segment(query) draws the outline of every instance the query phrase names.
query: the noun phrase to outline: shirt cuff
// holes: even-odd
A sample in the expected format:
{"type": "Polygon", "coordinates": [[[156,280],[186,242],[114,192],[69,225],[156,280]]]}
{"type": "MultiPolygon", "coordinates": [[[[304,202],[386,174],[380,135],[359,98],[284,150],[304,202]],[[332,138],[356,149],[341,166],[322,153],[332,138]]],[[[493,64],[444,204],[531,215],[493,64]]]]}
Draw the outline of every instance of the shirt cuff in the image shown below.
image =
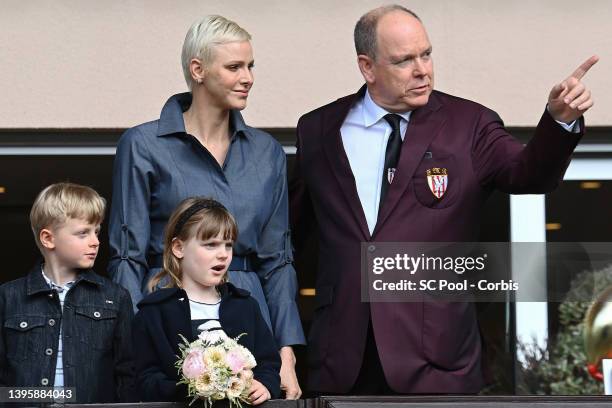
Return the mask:
{"type": "MultiPolygon", "coordinates": [[[[566,123],[562,121],[555,120],[553,116],[554,121],[556,122],[568,132],[575,133],[580,133],[581,130],[580,127],[578,120],[575,120],[569,123],[566,123]]],[[[546,108],[547,111],[550,115],[549,107],[547,103],[546,108]]]]}
{"type": "Polygon", "coordinates": [[[569,124],[561,121],[555,120],[555,121],[567,131],[573,133],[580,133],[580,126],[578,122],[578,120],[575,120],[570,123],[569,124]]]}
{"type": "Polygon", "coordinates": [[[268,303],[268,306],[273,327],[274,336],[279,349],[284,346],[303,345],[306,343],[298,311],[297,304],[293,301],[289,301],[278,303],[268,303]]]}

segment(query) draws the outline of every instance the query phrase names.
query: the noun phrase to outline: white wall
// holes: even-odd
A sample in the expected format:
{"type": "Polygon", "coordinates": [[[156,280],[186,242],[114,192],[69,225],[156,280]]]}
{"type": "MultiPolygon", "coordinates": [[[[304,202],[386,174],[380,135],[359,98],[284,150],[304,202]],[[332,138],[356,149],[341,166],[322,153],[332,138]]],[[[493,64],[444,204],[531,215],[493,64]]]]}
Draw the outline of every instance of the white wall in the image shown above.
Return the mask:
{"type": "MultiPolygon", "coordinates": [[[[188,26],[201,15],[217,12],[237,21],[254,36],[256,82],[245,116],[251,125],[270,127],[293,127],[302,113],[358,89],[362,82],[356,66],[352,38],[353,26],[360,15],[383,2],[363,0],[322,1],[274,0],[195,1],[129,0],[0,0],[0,128],[104,128],[127,127],[158,117],[162,105],[170,94],[185,90],[179,59],[181,45],[188,26]]],[[[478,101],[498,111],[508,126],[534,126],[542,112],[550,87],[562,79],[591,54],[597,53],[602,59],[587,76],[587,84],[593,89],[596,105],[587,115],[587,124],[612,126],[612,75],[612,2],[607,0],[584,0],[581,5],[569,0],[511,1],[463,0],[416,0],[402,3],[419,14],[428,28],[434,49],[437,89],[478,101]]]]}

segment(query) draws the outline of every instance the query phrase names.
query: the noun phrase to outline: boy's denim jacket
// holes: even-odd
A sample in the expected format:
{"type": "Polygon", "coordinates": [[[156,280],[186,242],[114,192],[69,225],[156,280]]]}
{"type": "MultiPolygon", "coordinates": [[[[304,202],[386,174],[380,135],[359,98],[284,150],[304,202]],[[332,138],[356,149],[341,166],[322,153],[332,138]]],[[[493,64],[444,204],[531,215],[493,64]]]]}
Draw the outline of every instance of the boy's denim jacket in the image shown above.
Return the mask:
{"type": "Polygon", "coordinates": [[[0,321],[2,329],[0,340],[0,386],[39,387],[52,387],[54,383],[60,325],[62,329],[64,387],[75,387],[76,400],[80,403],[95,403],[132,401],[135,397],[134,386],[135,371],[131,346],[131,323],[133,312],[130,296],[125,289],[96,274],[91,270],[83,270],[66,296],[62,313],[58,294],[44,281],[40,263],[26,276],[0,286],[0,321]]]}

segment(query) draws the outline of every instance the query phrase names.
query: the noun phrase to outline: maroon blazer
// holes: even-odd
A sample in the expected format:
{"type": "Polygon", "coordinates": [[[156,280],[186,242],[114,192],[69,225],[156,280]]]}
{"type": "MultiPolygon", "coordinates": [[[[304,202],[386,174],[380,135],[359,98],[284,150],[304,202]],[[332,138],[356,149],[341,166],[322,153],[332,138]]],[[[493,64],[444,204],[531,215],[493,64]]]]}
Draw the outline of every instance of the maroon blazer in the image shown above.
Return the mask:
{"type": "Polygon", "coordinates": [[[481,345],[474,306],[468,303],[361,303],[360,298],[360,243],[371,241],[385,242],[474,241],[478,239],[481,208],[494,188],[510,193],[544,193],[553,190],[563,176],[571,154],[582,135],[567,132],[545,111],[531,141],[525,146],[508,134],[496,113],[476,103],[436,91],[431,94],[428,104],[412,113],[394,179],[381,208],[377,224],[371,236],[359,200],[354,179],[341,139],[340,128],[350,108],[365,93],[365,85],[359,92],[314,110],[300,118],[297,129],[297,155],[293,178],[290,184],[290,213],[295,246],[298,253],[311,228],[316,225],[319,246],[318,269],[316,279],[316,308],[309,336],[309,389],[322,392],[347,393],[357,377],[362,361],[370,312],[382,366],[389,385],[399,393],[477,393],[483,385],[481,369],[481,345]],[[433,167],[448,168],[448,187],[442,200],[435,199],[427,184],[426,170],[433,167]]]}

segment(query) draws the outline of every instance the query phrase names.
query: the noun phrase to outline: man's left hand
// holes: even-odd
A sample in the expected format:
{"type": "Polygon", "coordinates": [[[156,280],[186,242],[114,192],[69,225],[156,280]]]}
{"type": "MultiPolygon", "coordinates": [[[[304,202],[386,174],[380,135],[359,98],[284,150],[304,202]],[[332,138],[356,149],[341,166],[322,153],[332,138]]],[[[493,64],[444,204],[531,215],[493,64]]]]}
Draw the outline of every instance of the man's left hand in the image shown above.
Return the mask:
{"type": "Polygon", "coordinates": [[[563,81],[553,87],[549,95],[548,105],[548,109],[550,113],[555,120],[569,124],[583,115],[584,112],[594,105],[590,92],[581,81],[584,76],[593,65],[598,62],[599,57],[594,55],[588,59],[582,64],[568,77],[563,81]]]}
{"type": "Polygon", "coordinates": [[[296,359],[292,347],[288,346],[285,346],[280,349],[281,365],[280,375],[281,381],[281,389],[285,394],[285,399],[299,399],[303,395],[297,379],[295,368],[296,359]]]}

